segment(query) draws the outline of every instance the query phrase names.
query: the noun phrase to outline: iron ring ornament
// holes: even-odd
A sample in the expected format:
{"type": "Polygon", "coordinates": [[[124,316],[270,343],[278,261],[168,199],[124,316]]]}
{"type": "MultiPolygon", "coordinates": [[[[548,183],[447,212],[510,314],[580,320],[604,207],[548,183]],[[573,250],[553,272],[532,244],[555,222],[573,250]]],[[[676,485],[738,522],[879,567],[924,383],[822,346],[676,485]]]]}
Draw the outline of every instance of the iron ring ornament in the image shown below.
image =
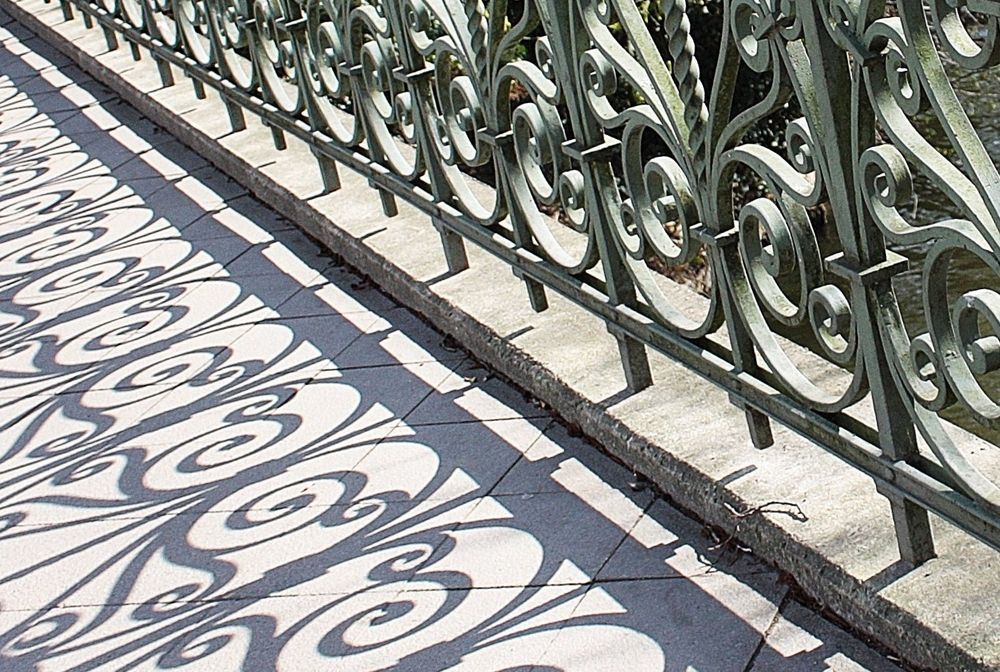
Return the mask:
{"type": "Polygon", "coordinates": [[[268,108],[275,136],[306,126],[322,140],[313,147],[322,168],[349,152],[367,155],[365,170],[381,190],[388,215],[399,196],[431,214],[453,254],[465,238],[494,251],[522,250],[530,261],[512,262],[540,310],[545,289],[564,293],[607,319],[621,346],[628,380],[637,390],[649,380],[644,348],[711,352],[721,363],[687,362],[731,391],[762,423],[762,412],[799,430],[882,482],[891,482],[892,515],[905,518],[899,545],[904,558],[917,563],[933,554],[925,513],[931,510],[1000,549],[1000,261],[1000,172],[969,112],[961,78],[1000,66],[1000,1],[984,0],[402,0],[63,0],[100,19],[113,17],[217,79],[244,97],[226,104],[268,108]],[[678,288],[677,279],[696,266],[707,276],[700,299],[678,288]],[[829,424],[869,428],[847,449],[829,424]],[[944,215],[914,207],[920,193],[947,204],[944,215]],[[905,306],[898,289],[904,280],[915,284],[919,304],[905,306]],[[954,274],[957,265],[974,266],[977,274],[960,287],[954,274]],[[928,491],[906,475],[915,469],[938,485],[928,491]],[[607,317],[624,306],[634,318],[607,317]]]}

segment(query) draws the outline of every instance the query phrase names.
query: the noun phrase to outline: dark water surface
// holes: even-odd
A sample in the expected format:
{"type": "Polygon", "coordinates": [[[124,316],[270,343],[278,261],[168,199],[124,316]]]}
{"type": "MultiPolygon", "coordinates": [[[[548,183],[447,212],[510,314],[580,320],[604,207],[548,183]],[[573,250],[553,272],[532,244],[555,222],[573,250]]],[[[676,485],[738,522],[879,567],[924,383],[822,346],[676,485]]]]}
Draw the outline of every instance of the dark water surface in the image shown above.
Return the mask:
{"type": "MultiPolygon", "coordinates": [[[[952,82],[982,142],[996,164],[1000,165],[1000,70],[995,68],[970,73],[953,68],[952,82]]],[[[910,269],[894,279],[894,287],[911,338],[928,330],[924,310],[924,284],[922,280],[926,247],[897,247],[893,250],[910,259],[910,269]]],[[[953,256],[947,271],[948,298],[953,302],[966,292],[979,288],[1000,289],[1000,279],[976,256],[964,253],[953,256]]],[[[925,225],[961,215],[956,206],[926,177],[920,174],[914,169],[915,195],[910,213],[912,225],[925,225]]],[[[946,134],[931,113],[925,113],[915,120],[923,135],[946,156],[954,160],[955,153],[946,134]]],[[[985,427],[958,403],[941,415],[999,445],[1000,432],[985,427]]],[[[995,399],[1000,399],[1000,378],[995,372],[979,380],[995,399]]]]}

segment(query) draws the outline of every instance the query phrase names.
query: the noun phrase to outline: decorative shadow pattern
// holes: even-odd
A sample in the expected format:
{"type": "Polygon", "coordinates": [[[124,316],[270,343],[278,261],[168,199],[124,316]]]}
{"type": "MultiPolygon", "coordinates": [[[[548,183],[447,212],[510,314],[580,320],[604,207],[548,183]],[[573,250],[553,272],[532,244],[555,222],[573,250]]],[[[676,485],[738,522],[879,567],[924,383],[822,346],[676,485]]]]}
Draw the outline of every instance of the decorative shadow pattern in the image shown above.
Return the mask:
{"type": "Polygon", "coordinates": [[[915,565],[934,555],[928,511],[1000,549],[1000,490],[996,454],[1000,352],[997,170],[955,84],[997,64],[998,3],[957,0],[718,0],[711,32],[703,2],[611,0],[335,0],[223,2],[212,0],[60,0],[67,20],[77,7],[88,25],[96,19],[112,49],[124,38],[137,58],[144,49],[159,62],[164,85],[173,85],[173,66],[191,77],[200,96],[211,86],[225,99],[235,129],[244,128],[246,111],[266,120],[280,149],[289,134],[309,142],[328,190],[339,188],[338,163],[368,175],[391,216],[398,196],[426,212],[440,232],[451,271],[466,269],[466,239],[511,263],[536,310],[547,309],[546,288],[559,292],[604,319],[620,347],[630,391],[652,384],[645,347],[661,350],[727,389],[747,414],[751,437],[760,448],[771,444],[769,416],[812,439],[873,478],[891,503],[902,560],[915,565]],[[914,321],[904,322],[896,288],[908,261],[890,247],[916,249],[923,305],[914,321]],[[706,273],[707,300],[696,299],[669,280],[694,262],[706,273]],[[917,216],[913,198],[916,175],[946,208],[947,216],[917,216]],[[972,286],[954,281],[953,269],[972,265],[972,286]]]}
{"type": "Polygon", "coordinates": [[[0,375],[0,666],[4,671],[117,669],[572,670],[613,668],[737,670],[862,664],[894,669],[862,645],[791,602],[774,571],[732,550],[713,550],[693,522],[647,492],[630,492],[625,470],[573,438],[514,391],[439,344],[440,336],[321,255],[311,243],[95,84],[76,84],[64,60],[26,68],[22,42],[3,31],[0,79],[0,375]]]}

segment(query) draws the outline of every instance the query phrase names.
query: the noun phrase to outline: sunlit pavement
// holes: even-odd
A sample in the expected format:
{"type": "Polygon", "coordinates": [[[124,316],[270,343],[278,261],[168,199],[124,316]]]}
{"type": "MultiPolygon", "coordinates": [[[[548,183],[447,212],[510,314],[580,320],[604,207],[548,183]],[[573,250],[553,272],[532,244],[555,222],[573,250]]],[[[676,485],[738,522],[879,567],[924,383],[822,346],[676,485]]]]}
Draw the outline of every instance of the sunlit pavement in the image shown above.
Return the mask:
{"type": "Polygon", "coordinates": [[[892,663],[798,603],[775,571],[712,536],[651,492],[628,487],[633,475],[581,440],[405,310],[336,263],[296,229],[0,14],[0,416],[0,670],[176,669],[214,670],[701,670],[888,670],[892,663]]]}

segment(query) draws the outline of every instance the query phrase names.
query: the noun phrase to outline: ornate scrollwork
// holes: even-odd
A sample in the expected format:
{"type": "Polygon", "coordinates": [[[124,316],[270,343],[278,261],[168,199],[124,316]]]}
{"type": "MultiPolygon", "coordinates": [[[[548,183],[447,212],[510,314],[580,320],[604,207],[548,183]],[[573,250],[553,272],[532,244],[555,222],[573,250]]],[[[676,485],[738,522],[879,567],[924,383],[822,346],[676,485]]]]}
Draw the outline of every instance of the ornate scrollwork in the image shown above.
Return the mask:
{"type": "Polygon", "coordinates": [[[363,3],[353,6],[348,16],[349,33],[348,56],[353,78],[353,100],[356,108],[364,117],[367,140],[374,145],[373,149],[397,174],[413,178],[423,172],[423,158],[418,147],[414,148],[411,98],[407,96],[407,86],[395,76],[401,67],[397,28],[392,20],[391,3],[377,2],[373,4],[363,3]]]}
{"type": "Polygon", "coordinates": [[[286,113],[297,114],[305,107],[302,93],[298,85],[299,71],[294,42],[295,38],[294,31],[299,29],[305,22],[300,12],[300,7],[295,0],[253,0],[251,11],[255,27],[250,39],[250,50],[255,60],[257,72],[267,97],[286,113]]]}
{"type": "MultiPolygon", "coordinates": [[[[834,418],[875,416],[866,433],[887,469],[937,462],[933,477],[978,503],[999,540],[1000,490],[969,455],[964,437],[977,435],[996,447],[1000,407],[1000,171],[966,109],[963,79],[1000,65],[1000,4],[957,0],[719,0],[713,3],[717,49],[686,0],[639,3],[634,0],[302,0],[146,0],[144,17],[132,0],[109,1],[108,8],[241,89],[274,105],[290,124],[307,125],[338,148],[366,154],[372,173],[427,210],[437,226],[467,234],[472,223],[505,253],[512,247],[546,268],[528,281],[536,309],[541,276],[567,292],[595,293],[629,316],[608,325],[623,345],[626,368],[638,366],[629,342],[710,351],[726,365],[695,364],[738,395],[756,395],[734,381],[747,376],[775,394],[746,400],[749,408],[789,404],[788,419],[813,418],[807,434],[834,418]],[[676,281],[695,266],[703,270],[702,299],[680,290],[676,281]],[[922,212],[915,201],[928,192],[942,207],[939,213],[922,212]],[[970,287],[953,278],[959,266],[976,269],[970,287]],[[898,286],[910,282],[920,302],[903,299],[898,286]]],[[[524,261],[514,272],[530,276],[533,266],[524,261]]]]}
{"type": "Polygon", "coordinates": [[[436,167],[440,172],[437,188],[440,195],[453,198],[457,207],[479,224],[486,225],[496,222],[501,214],[501,198],[477,187],[473,173],[495,171],[493,148],[484,136],[487,129],[495,126],[496,107],[489,95],[494,55],[487,40],[491,28],[484,5],[479,1],[448,2],[425,0],[409,0],[403,4],[400,14],[401,31],[404,35],[409,90],[399,98],[399,105],[413,121],[422,120],[431,149],[441,162],[436,167]]]}
{"type": "Polygon", "coordinates": [[[492,80],[491,98],[496,101],[495,135],[508,208],[512,217],[522,221],[542,256],[571,273],[580,273],[594,266],[597,260],[597,248],[592,217],[585,192],[586,181],[580,159],[569,147],[572,139],[572,126],[565,121],[568,112],[567,81],[563,72],[566,66],[552,49],[554,26],[538,0],[528,0],[520,17],[512,17],[512,28],[503,37],[495,51],[499,59],[492,80]],[[501,56],[536,31],[541,33],[534,42],[533,59],[521,58],[504,62],[501,56]]]}
{"type": "Polygon", "coordinates": [[[172,0],[146,0],[146,10],[150,19],[148,28],[152,36],[171,48],[177,48],[181,42],[181,37],[175,16],[175,6],[172,0]]]}
{"type": "Polygon", "coordinates": [[[248,0],[207,0],[207,9],[213,36],[218,46],[217,50],[223,72],[236,86],[245,91],[255,91],[257,83],[257,79],[252,60],[248,54],[249,32],[246,27],[251,15],[251,6],[248,0]]]}
{"type": "Polygon", "coordinates": [[[886,333],[897,382],[913,403],[913,421],[937,459],[954,480],[956,487],[996,511],[1000,511],[1000,487],[971,461],[962,432],[939,415],[958,404],[973,422],[988,428],[1000,427],[1000,397],[989,384],[990,374],[997,369],[1000,299],[993,288],[1000,279],[1000,250],[997,169],[965,110],[944,60],[971,73],[998,64],[996,16],[984,17],[974,38],[958,4],[934,1],[927,15],[917,3],[900,3],[899,15],[855,22],[870,55],[861,70],[880,134],[886,142],[867,148],[860,157],[858,176],[869,215],[890,244],[923,249],[920,282],[922,328],[912,334],[899,318],[897,305],[885,304],[878,327],[886,333]],[[916,187],[914,174],[949,203],[950,216],[921,221],[910,207],[916,187]],[[976,288],[958,288],[952,271],[959,258],[976,260],[976,288]],[[918,123],[942,129],[945,146],[932,144],[918,123]]]}
{"type": "Polygon", "coordinates": [[[173,14],[182,39],[185,51],[201,65],[207,66],[213,63],[214,51],[212,47],[208,14],[207,0],[174,0],[173,14]]]}

